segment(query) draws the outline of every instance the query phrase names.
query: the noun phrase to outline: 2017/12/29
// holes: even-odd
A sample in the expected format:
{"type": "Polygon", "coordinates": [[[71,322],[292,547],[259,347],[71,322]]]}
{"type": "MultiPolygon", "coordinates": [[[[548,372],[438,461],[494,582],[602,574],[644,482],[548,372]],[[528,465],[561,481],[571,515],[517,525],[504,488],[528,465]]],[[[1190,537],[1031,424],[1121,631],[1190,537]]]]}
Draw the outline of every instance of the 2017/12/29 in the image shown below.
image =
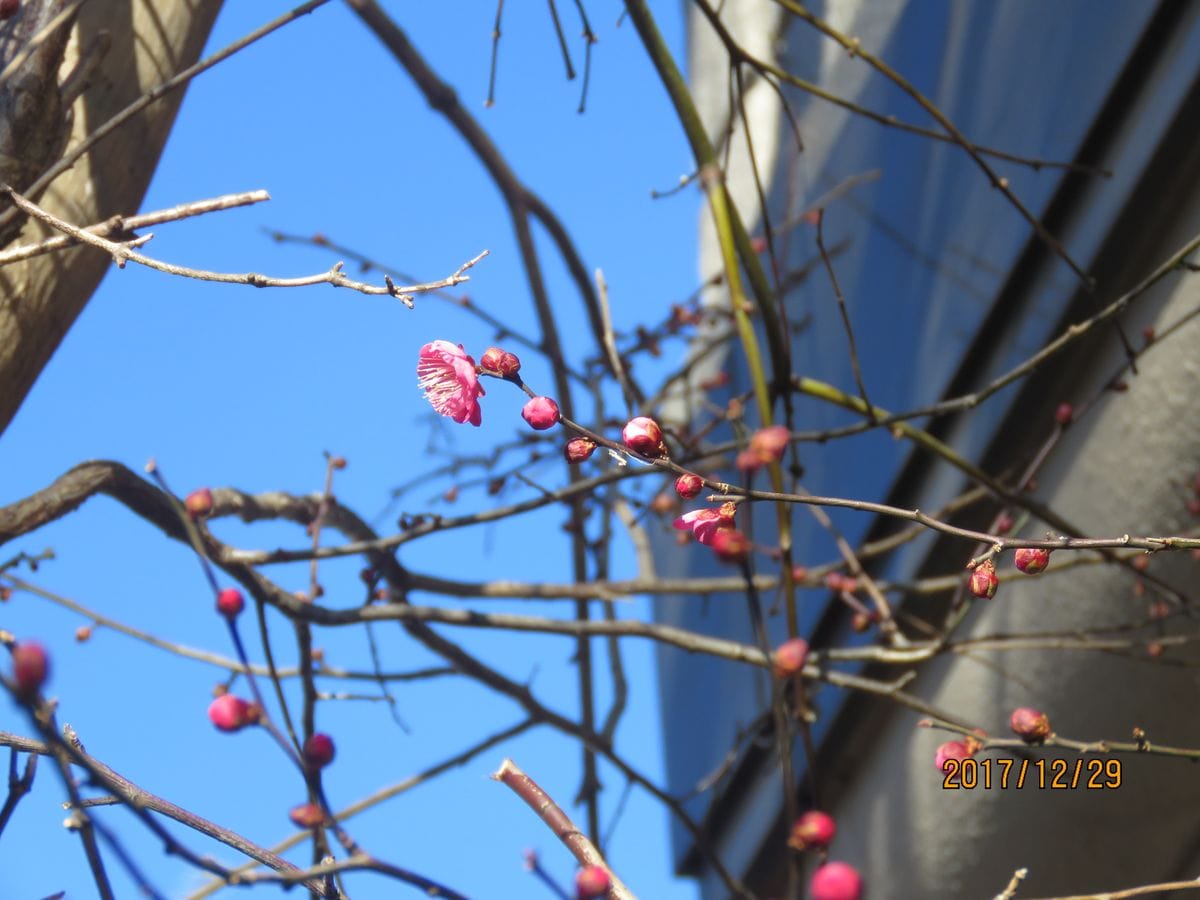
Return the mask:
{"type": "Polygon", "coordinates": [[[1080,758],[1073,761],[1062,759],[1037,759],[989,758],[977,759],[972,758],[947,760],[943,768],[943,789],[949,790],[1035,787],[1039,789],[1061,789],[1114,790],[1122,785],[1122,765],[1120,759],[1080,758]]]}

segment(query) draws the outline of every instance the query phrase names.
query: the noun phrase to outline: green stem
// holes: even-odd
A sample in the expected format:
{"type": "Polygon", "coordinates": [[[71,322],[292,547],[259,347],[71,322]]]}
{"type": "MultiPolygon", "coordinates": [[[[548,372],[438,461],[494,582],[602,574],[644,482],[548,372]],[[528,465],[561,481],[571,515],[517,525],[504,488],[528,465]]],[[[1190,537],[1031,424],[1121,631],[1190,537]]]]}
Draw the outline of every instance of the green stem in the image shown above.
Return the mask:
{"type": "MultiPolygon", "coordinates": [[[[726,188],[717,156],[686,84],[644,0],[626,0],[626,9],[671,100],[697,163],[719,241],[734,320],[746,359],[761,423],[764,427],[772,425],[773,396],[785,394],[790,377],[787,344],[773,304],[773,295],[765,272],[752,248],[748,233],[726,188]],[[743,266],[754,296],[755,310],[762,320],[772,360],[774,386],[768,386],[758,339],[750,319],[742,278],[743,266]]],[[[789,634],[796,637],[798,629],[794,584],[791,575],[791,536],[790,513],[787,503],[776,506],[780,548],[784,562],[783,573],[789,634]]],[[[778,462],[769,466],[772,485],[776,492],[783,492],[782,470],[778,462]]]]}

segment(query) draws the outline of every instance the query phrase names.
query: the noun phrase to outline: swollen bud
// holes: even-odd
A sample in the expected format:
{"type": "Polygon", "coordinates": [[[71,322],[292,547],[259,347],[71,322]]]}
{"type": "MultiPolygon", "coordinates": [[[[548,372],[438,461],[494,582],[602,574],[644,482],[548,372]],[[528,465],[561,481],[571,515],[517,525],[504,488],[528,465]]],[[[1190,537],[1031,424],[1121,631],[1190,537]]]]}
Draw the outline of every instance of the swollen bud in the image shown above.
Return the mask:
{"type": "Polygon", "coordinates": [[[480,366],[481,371],[504,378],[510,378],[517,375],[521,367],[520,359],[514,354],[496,347],[490,347],[481,355],[480,366]]]}
{"type": "Polygon", "coordinates": [[[640,416],[629,420],[622,430],[622,439],[626,447],[642,456],[649,458],[660,458],[668,455],[667,448],[663,440],[662,430],[655,420],[648,417],[640,416]]]}
{"type": "Polygon", "coordinates": [[[579,870],[575,877],[576,897],[580,900],[590,900],[604,896],[611,885],[611,877],[604,867],[597,865],[589,865],[579,870]]]}
{"type": "Polygon", "coordinates": [[[324,733],[313,733],[305,742],[303,748],[303,757],[307,765],[312,769],[320,769],[331,763],[335,755],[335,748],[331,737],[324,733]]]}
{"type": "Polygon", "coordinates": [[[781,459],[787,447],[791,436],[789,431],[784,425],[777,425],[758,430],[752,435],[749,444],[749,450],[757,456],[764,464],[781,459]]]}
{"type": "Polygon", "coordinates": [[[307,803],[294,807],[289,814],[290,820],[299,828],[312,829],[321,825],[325,819],[324,813],[319,806],[313,803],[307,803]]]}
{"type": "Polygon", "coordinates": [[[783,679],[794,675],[802,670],[806,660],[809,648],[807,642],[801,638],[792,638],[780,645],[772,655],[772,670],[775,677],[783,679]]]}
{"type": "Polygon", "coordinates": [[[206,517],[211,514],[214,504],[212,492],[209,488],[205,487],[191,492],[185,497],[184,504],[186,509],[191,518],[196,519],[206,517]]]}
{"type": "Polygon", "coordinates": [[[975,568],[970,575],[969,586],[971,592],[975,597],[990,599],[995,595],[999,583],[994,564],[991,560],[986,560],[975,568]]]}
{"type": "Polygon", "coordinates": [[[935,754],[935,766],[939,772],[943,771],[946,763],[951,760],[963,760],[973,756],[977,748],[973,748],[967,741],[948,741],[938,747],[935,754]]]}
{"type": "Polygon", "coordinates": [[[585,437],[577,437],[568,441],[564,448],[564,457],[569,464],[578,464],[590,458],[597,446],[595,442],[585,437]]]}
{"type": "Polygon", "coordinates": [[[809,885],[809,896],[814,900],[860,900],[863,889],[862,879],[856,869],[846,863],[838,862],[830,862],[817,869],[809,885]]]}
{"type": "Polygon", "coordinates": [[[559,421],[560,414],[558,404],[552,398],[539,396],[529,400],[522,409],[522,416],[529,425],[536,430],[546,430],[552,427],[559,421]]]}
{"type": "Polygon", "coordinates": [[[244,599],[242,593],[235,588],[226,588],[218,594],[216,606],[220,614],[231,620],[237,617],[244,610],[244,599]]]}
{"type": "Polygon", "coordinates": [[[1047,567],[1051,551],[1039,548],[1020,548],[1015,551],[1014,562],[1017,569],[1026,574],[1034,575],[1040,573],[1047,567]]]}
{"type": "Polygon", "coordinates": [[[744,533],[737,529],[729,527],[716,529],[712,536],[711,546],[718,557],[727,562],[742,562],[748,557],[751,545],[744,533]]]}
{"type": "Polygon", "coordinates": [[[700,476],[692,473],[685,473],[677,478],[674,485],[676,493],[683,499],[691,499],[697,496],[704,487],[703,480],[700,476]]]}
{"type": "Polygon", "coordinates": [[[254,704],[230,694],[222,694],[211,703],[208,709],[208,718],[220,731],[231,732],[237,731],[244,727],[258,722],[262,711],[254,704]]]}
{"type": "Polygon", "coordinates": [[[47,680],[49,672],[48,654],[42,645],[34,641],[25,641],[15,645],[12,650],[13,677],[17,692],[22,698],[32,698],[47,680]]]}
{"type": "Polygon", "coordinates": [[[803,814],[793,823],[789,836],[788,845],[797,850],[814,849],[824,849],[828,847],[836,833],[836,825],[832,817],[826,813],[818,811],[811,811],[803,814]]]}
{"type": "Polygon", "coordinates": [[[1021,707],[1014,710],[1010,718],[1010,728],[1026,743],[1034,744],[1043,742],[1051,733],[1051,727],[1047,716],[1042,712],[1036,709],[1028,707],[1021,707]]]}

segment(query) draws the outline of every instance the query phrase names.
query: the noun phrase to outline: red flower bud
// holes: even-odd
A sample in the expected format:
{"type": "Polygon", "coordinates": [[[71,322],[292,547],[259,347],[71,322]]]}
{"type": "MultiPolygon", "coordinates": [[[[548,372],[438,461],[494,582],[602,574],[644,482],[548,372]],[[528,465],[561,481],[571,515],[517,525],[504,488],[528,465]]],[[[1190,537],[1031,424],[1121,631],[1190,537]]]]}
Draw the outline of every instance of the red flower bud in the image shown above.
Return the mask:
{"type": "Polygon", "coordinates": [[[551,398],[538,396],[529,400],[522,409],[522,416],[529,425],[536,430],[545,430],[554,426],[559,420],[560,415],[557,403],[551,398]]]}
{"type": "Polygon", "coordinates": [[[712,536],[711,545],[714,551],[719,558],[727,562],[741,562],[748,557],[751,545],[745,534],[736,528],[724,527],[716,530],[712,536]]]}
{"type": "Polygon", "coordinates": [[[324,767],[332,761],[335,755],[335,748],[332,739],[328,734],[320,733],[313,733],[305,742],[303,748],[303,757],[308,766],[313,769],[319,769],[324,767]]]}
{"type": "Polygon", "coordinates": [[[738,453],[735,459],[734,464],[739,471],[748,472],[755,472],[765,463],[757,453],[750,449],[744,449],[738,453]]]}
{"type": "Polygon", "coordinates": [[[781,459],[788,445],[791,436],[789,431],[784,425],[775,425],[757,431],[751,438],[749,444],[749,449],[765,463],[767,463],[781,459]]]}
{"type": "Polygon", "coordinates": [[[991,560],[986,560],[975,568],[970,575],[969,586],[971,593],[975,596],[981,598],[992,598],[995,594],[999,583],[994,564],[991,560]]]}
{"type": "Polygon", "coordinates": [[[517,375],[521,367],[520,359],[514,354],[496,347],[490,347],[482,355],[480,361],[480,367],[482,371],[504,378],[510,378],[517,375]]]}
{"type": "Polygon", "coordinates": [[[570,464],[578,464],[590,458],[597,446],[595,442],[585,437],[576,437],[567,442],[564,448],[564,454],[566,461],[570,464]]]}
{"type": "Polygon", "coordinates": [[[235,588],[226,588],[219,593],[216,604],[218,612],[231,620],[237,617],[244,609],[244,599],[242,593],[235,588]]]}
{"type": "Polygon", "coordinates": [[[1034,575],[1040,573],[1047,567],[1051,551],[1039,548],[1020,548],[1015,551],[1014,562],[1017,569],[1026,574],[1034,575]]]}
{"type": "Polygon", "coordinates": [[[801,671],[805,663],[809,647],[806,641],[800,638],[792,638],[777,647],[772,656],[772,666],[773,674],[778,678],[787,678],[801,671]]]}
{"type": "Polygon", "coordinates": [[[579,900],[591,900],[602,897],[606,894],[611,884],[611,877],[605,868],[599,865],[590,865],[579,870],[576,874],[575,879],[576,895],[579,900]]]}
{"type": "Polygon", "coordinates": [[[13,678],[18,692],[22,697],[31,698],[38,692],[49,676],[49,665],[48,654],[42,645],[34,641],[25,641],[15,645],[11,652],[13,668],[13,678]]]}
{"type": "Polygon", "coordinates": [[[658,458],[667,456],[667,450],[661,429],[657,423],[649,417],[640,416],[632,419],[624,426],[622,433],[622,439],[627,448],[647,458],[658,458]]]}
{"type": "Polygon", "coordinates": [[[220,731],[231,732],[237,731],[246,726],[257,723],[262,712],[256,705],[230,694],[222,694],[211,703],[208,709],[208,718],[220,731]]]}
{"type": "Polygon", "coordinates": [[[16,14],[19,9],[20,4],[20,0],[0,0],[0,20],[5,20],[16,14]]]}
{"type": "Polygon", "coordinates": [[[210,488],[204,487],[191,492],[186,496],[184,503],[186,510],[193,519],[203,518],[209,515],[213,508],[213,496],[210,488]]]}
{"type": "Polygon", "coordinates": [[[320,807],[313,803],[306,803],[295,807],[289,812],[289,818],[297,827],[311,829],[318,827],[324,822],[325,818],[324,814],[320,807]]]}
{"type": "Polygon", "coordinates": [[[1035,744],[1041,742],[1051,734],[1051,727],[1047,716],[1039,710],[1028,707],[1021,707],[1014,710],[1010,718],[1010,728],[1027,743],[1035,744]]]}
{"type": "Polygon", "coordinates": [[[810,848],[823,849],[829,846],[836,833],[836,825],[832,817],[826,813],[818,811],[810,811],[803,814],[793,823],[787,844],[795,849],[802,850],[810,848]]]}
{"type": "Polygon", "coordinates": [[[1055,419],[1058,424],[1065,427],[1071,423],[1074,416],[1074,412],[1072,404],[1063,402],[1057,407],[1055,413],[1055,419]]]}
{"type": "Polygon", "coordinates": [[[974,756],[975,748],[965,741],[950,741],[942,744],[937,748],[935,755],[935,766],[939,772],[943,771],[947,760],[963,760],[974,756]]]}
{"type": "Polygon", "coordinates": [[[700,476],[692,473],[685,473],[677,478],[675,482],[675,490],[678,495],[685,499],[691,499],[697,496],[704,487],[703,480],[700,476]]]}
{"type": "Polygon", "coordinates": [[[810,882],[809,893],[811,900],[860,900],[863,889],[862,879],[856,869],[846,863],[838,862],[829,862],[817,869],[810,882]]]}

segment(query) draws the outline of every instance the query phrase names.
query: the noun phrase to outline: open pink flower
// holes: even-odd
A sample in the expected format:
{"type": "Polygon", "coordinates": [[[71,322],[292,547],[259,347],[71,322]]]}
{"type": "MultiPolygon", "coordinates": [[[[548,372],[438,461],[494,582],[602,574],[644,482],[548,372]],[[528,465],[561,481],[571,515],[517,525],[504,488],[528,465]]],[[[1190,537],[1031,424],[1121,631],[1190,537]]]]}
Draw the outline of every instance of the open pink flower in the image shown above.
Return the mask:
{"type": "Polygon", "coordinates": [[[438,413],[450,417],[457,423],[469,422],[478,427],[481,421],[481,411],[477,398],[485,393],[478,380],[474,360],[462,347],[443,340],[436,340],[421,347],[417,369],[418,383],[426,398],[438,413]]]}
{"type": "Polygon", "coordinates": [[[736,505],[729,501],[718,508],[705,508],[689,512],[675,519],[673,526],[679,530],[691,530],[696,540],[702,544],[711,545],[718,529],[733,527],[736,505]]]}

